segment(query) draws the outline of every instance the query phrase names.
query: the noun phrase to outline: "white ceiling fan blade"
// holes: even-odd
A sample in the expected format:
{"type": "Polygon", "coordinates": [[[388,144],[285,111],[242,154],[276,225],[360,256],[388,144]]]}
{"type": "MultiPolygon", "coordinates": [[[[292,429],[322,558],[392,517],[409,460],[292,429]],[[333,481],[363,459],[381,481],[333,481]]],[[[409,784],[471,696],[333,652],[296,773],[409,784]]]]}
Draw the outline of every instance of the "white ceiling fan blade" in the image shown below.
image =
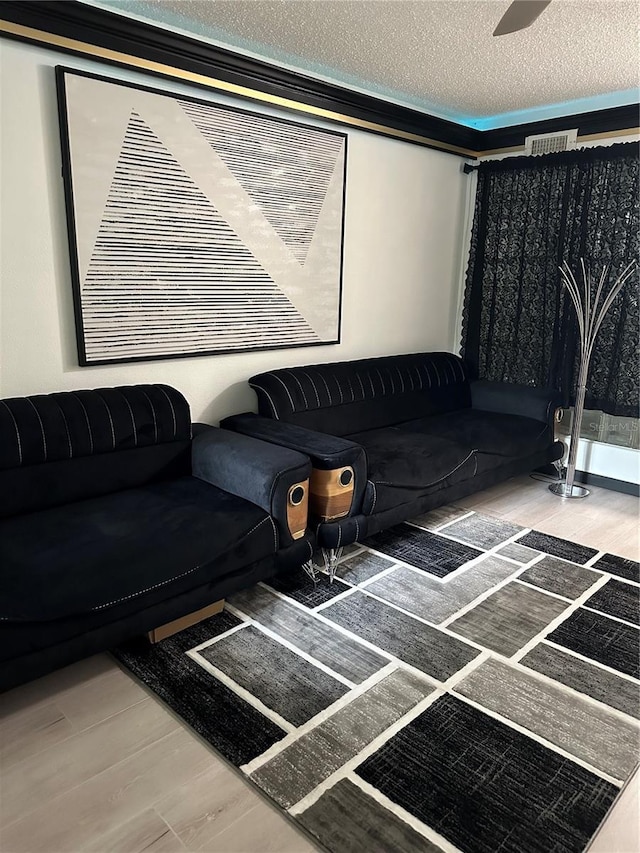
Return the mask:
{"type": "Polygon", "coordinates": [[[515,32],[529,27],[539,16],[549,4],[552,0],[514,0],[508,8],[493,33],[494,37],[515,32]]]}

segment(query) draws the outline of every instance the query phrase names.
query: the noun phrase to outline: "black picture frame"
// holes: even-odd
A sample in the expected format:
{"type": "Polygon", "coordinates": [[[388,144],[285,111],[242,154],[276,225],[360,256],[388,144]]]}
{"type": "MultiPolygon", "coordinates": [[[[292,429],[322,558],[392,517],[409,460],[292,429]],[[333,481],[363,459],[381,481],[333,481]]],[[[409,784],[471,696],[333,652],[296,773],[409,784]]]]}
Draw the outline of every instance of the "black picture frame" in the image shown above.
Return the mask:
{"type": "MultiPolygon", "coordinates": [[[[339,344],[341,340],[345,218],[348,146],[348,133],[295,121],[285,118],[190,95],[185,95],[63,66],[55,66],[62,156],[62,163],[74,309],[79,364],[83,366],[164,360],[268,350],[339,344]],[[141,222],[145,223],[137,233],[130,223],[135,222],[137,207],[120,231],[109,218],[107,234],[97,231],[94,253],[102,239],[100,264],[94,265],[90,287],[87,283],[87,274],[86,249],[84,267],[81,261],[81,245],[86,246],[88,242],[86,234],[79,240],[86,217],[78,216],[78,193],[83,181],[87,183],[87,165],[92,155],[86,155],[83,167],[78,165],[77,144],[70,116],[74,109],[73,96],[68,83],[73,79],[95,81],[122,90],[143,93],[183,104],[193,105],[194,114],[203,107],[213,116],[235,116],[239,118],[227,120],[231,126],[250,128],[252,122],[259,125],[259,130],[253,130],[254,135],[270,128],[277,129],[285,137],[298,139],[306,132],[310,139],[319,140],[314,156],[324,167],[331,162],[320,150],[325,139],[330,150],[332,143],[338,150],[333,175],[340,178],[339,196],[332,189],[339,211],[339,220],[325,226],[326,234],[333,234],[335,245],[331,243],[332,260],[337,272],[333,291],[328,297],[326,289],[314,290],[299,288],[318,302],[320,298],[329,298],[331,307],[335,307],[334,334],[319,336],[305,318],[303,313],[289,300],[281,298],[278,282],[271,276],[262,274],[258,269],[260,263],[253,264],[249,273],[245,267],[252,264],[247,255],[252,255],[251,247],[244,246],[230,235],[224,224],[216,223],[216,235],[221,228],[226,233],[224,248],[230,267],[235,263],[243,271],[257,295],[254,300],[258,313],[252,316],[247,314],[247,323],[251,322],[257,329],[262,311],[269,332],[263,341],[247,328],[247,337],[237,345],[229,345],[230,330],[217,346],[212,333],[212,346],[207,345],[203,337],[207,321],[198,314],[197,300],[185,285],[183,296],[188,316],[199,320],[198,333],[194,331],[195,349],[188,346],[187,323],[169,306],[166,317],[176,340],[180,334],[187,345],[183,348],[170,346],[167,339],[167,345],[159,351],[149,351],[163,338],[153,338],[153,332],[146,334],[144,324],[138,327],[138,336],[142,346],[136,346],[135,330],[127,332],[133,322],[132,317],[142,318],[137,302],[144,303],[141,293],[145,295],[150,291],[143,284],[161,268],[148,247],[147,264],[139,261],[140,279],[141,283],[134,296],[126,296],[131,313],[127,316],[126,308],[110,295],[117,286],[117,270],[122,268],[115,260],[115,250],[120,244],[123,255],[134,257],[136,240],[141,240],[145,227],[149,227],[150,218],[142,216],[141,222]],[[280,326],[284,340],[275,340],[278,310],[281,305],[283,321],[280,326]],[[305,326],[310,328],[318,339],[313,339],[312,332],[304,333],[305,326]],[[272,282],[267,288],[265,278],[270,278],[272,282]],[[110,267],[109,258],[114,260],[110,267]],[[108,342],[119,341],[117,345],[108,342]]],[[[295,222],[288,232],[286,214],[280,215],[278,211],[287,195],[283,189],[280,196],[275,193],[271,219],[280,229],[279,233],[273,226],[273,232],[286,235],[282,241],[290,253],[303,251],[302,243],[310,250],[314,234],[309,234],[309,228],[296,230],[295,222]]],[[[260,158],[252,156],[252,168],[259,170],[253,176],[248,166],[240,165],[241,178],[254,194],[250,196],[254,201],[262,199],[265,174],[261,173],[260,158]]],[[[287,161],[285,168],[291,169],[291,185],[298,200],[303,195],[304,171],[287,161]]],[[[169,301],[162,302],[163,296],[158,296],[156,302],[149,300],[145,303],[153,316],[156,328],[169,301]]],[[[241,301],[236,293],[231,297],[237,303],[219,301],[227,316],[241,316],[241,301]]],[[[215,293],[210,286],[207,306],[203,310],[210,321],[215,314],[215,293]]],[[[95,116],[82,116],[85,122],[102,121],[100,99],[95,100],[95,116]]],[[[310,223],[319,205],[316,198],[313,209],[308,201],[305,211],[306,220],[310,223]]],[[[295,264],[285,264],[288,270],[287,281],[295,283],[295,264]]],[[[143,170],[147,176],[150,168],[148,152],[143,151],[139,161],[147,160],[143,170]]],[[[111,213],[122,211],[122,198],[116,203],[110,196],[108,201],[113,201],[111,213]]],[[[110,184],[110,192],[121,177],[121,168],[117,177],[115,171],[110,184]]],[[[155,140],[154,156],[158,156],[162,162],[163,153],[155,140]]],[[[265,214],[260,233],[264,236],[268,230],[264,224],[265,214]]],[[[129,150],[129,159],[135,155],[136,144],[131,145],[134,155],[129,150]]],[[[195,239],[194,234],[184,225],[186,234],[195,239]]],[[[269,198],[261,205],[269,211],[269,198]]],[[[140,198],[132,197],[137,206],[143,196],[141,192],[140,198]]],[[[177,249],[174,260],[184,257],[177,249]]],[[[197,197],[197,191],[191,188],[192,200],[197,197]]],[[[180,285],[174,285],[169,288],[173,294],[180,285]]],[[[220,159],[216,151],[212,150],[212,158],[220,159]]],[[[165,259],[170,267],[171,257],[168,253],[165,259]]],[[[323,309],[319,314],[328,316],[329,311],[323,309]]],[[[191,290],[197,289],[198,283],[193,281],[191,290]]],[[[138,257],[144,254],[138,245],[138,257]]],[[[129,268],[124,277],[129,281],[129,268]]],[[[270,234],[275,246],[276,236],[270,234]]],[[[138,130],[143,125],[138,121],[138,130]]],[[[209,217],[215,216],[208,210],[209,217]]],[[[131,125],[130,117],[127,134],[131,125]]],[[[122,162],[119,154],[118,165],[122,162]]]]}

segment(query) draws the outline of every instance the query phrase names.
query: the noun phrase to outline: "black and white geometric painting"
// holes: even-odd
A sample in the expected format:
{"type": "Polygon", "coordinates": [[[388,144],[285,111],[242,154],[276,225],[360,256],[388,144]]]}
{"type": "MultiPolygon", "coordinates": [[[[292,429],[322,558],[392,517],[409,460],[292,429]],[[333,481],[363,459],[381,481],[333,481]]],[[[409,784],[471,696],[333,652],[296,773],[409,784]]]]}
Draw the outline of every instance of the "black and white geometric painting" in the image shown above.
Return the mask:
{"type": "Polygon", "coordinates": [[[346,135],[260,114],[120,83],[57,68],[66,193],[80,361],[83,365],[238,351],[339,343],[346,148],[346,135]]]}

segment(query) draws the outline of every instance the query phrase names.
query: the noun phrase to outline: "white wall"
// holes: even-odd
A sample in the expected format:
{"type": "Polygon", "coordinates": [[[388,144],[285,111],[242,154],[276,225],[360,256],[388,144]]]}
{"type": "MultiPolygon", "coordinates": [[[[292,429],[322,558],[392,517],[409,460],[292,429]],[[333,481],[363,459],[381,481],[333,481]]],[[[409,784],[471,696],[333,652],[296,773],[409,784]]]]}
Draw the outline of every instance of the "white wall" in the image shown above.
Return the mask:
{"type": "MultiPolygon", "coordinates": [[[[590,472],[589,473],[640,485],[640,452],[635,449],[585,439],[581,437],[579,442],[576,466],[577,470],[590,472]]],[[[571,444],[568,437],[566,441],[568,448],[571,444]]]]}
{"type": "Polygon", "coordinates": [[[462,221],[467,183],[460,158],[360,131],[349,130],[344,259],[342,341],[341,345],[80,368],[77,362],[54,75],[56,63],[224,103],[234,102],[218,94],[6,40],[0,40],[2,91],[2,216],[1,221],[2,259],[0,327],[0,397],[142,382],[165,382],[179,388],[191,403],[193,418],[213,422],[229,414],[255,407],[254,395],[245,382],[251,374],[283,366],[424,350],[453,349],[462,221]]]}

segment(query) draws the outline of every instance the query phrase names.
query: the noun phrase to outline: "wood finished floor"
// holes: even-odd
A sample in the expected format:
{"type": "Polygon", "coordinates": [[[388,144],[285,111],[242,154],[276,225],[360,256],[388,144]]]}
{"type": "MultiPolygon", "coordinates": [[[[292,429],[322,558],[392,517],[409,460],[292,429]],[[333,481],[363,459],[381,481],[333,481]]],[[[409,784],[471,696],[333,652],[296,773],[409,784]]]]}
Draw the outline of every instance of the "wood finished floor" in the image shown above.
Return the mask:
{"type": "MultiPolygon", "coordinates": [[[[98,655],[0,696],[0,852],[5,853],[108,853],[172,853],[185,850],[212,853],[305,853],[319,849],[274,806],[105,655],[98,655]]],[[[586,501],[562,501],[549,493],[544,484],[523,476],[462,501],[465,507],[634,559],[639,559],[638,499],[596,488],[586,501]]],[[[640,785],[637,772],[628,784],[589,849],[589,853],[637,853],[640,849],[640,785]]]]}

